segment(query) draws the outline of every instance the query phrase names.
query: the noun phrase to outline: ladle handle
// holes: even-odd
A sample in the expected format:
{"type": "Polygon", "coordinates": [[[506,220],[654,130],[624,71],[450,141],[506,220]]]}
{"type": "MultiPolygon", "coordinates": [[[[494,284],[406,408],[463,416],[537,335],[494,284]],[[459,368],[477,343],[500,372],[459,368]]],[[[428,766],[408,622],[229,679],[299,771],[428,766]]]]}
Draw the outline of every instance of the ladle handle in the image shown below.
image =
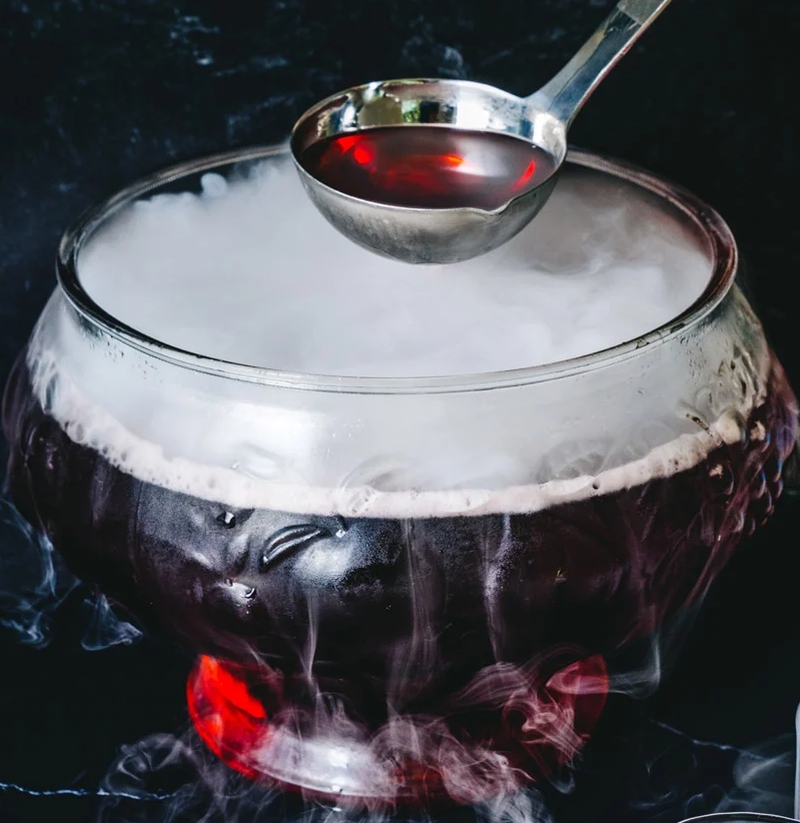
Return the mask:
{"type": "Polygon", "coordinates": [[[561,71],[543,87],[528,99],[537,107],[548,111],[568,126],[597,86],[670,2],[672,0],[620,0],[612,11],[595,32],[561,71]]]}

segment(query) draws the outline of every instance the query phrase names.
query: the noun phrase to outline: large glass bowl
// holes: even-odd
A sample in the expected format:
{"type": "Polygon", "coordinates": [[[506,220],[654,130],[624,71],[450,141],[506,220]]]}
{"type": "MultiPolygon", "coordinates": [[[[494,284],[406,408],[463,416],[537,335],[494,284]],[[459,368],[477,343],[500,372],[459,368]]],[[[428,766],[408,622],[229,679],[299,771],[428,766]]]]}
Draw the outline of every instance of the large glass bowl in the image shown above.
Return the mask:
{"type": "Polygon", "coordinates": [[[165,191],[194,190],[205,172],[241,175],[282,151],[266,147],[187,162],[132,186],[90,212],[66,234],[58,253],[58,284],[7,384],[2,422],[10,447],[8,490],[23,516],[48,536],[73,569],[145,623],[165,628],[199,655],[188,689],[189,708],[200,735],[230,765],[251,776],[361,804],[443,797],[469,803],[561,769],[575,757],[592,731],[610,691],[645,692],[657,683],[663,644],[699,602],[739,541],[771,513],[797,429],[795,399],[739,287],[735,241],[718,215],[691,195],[641,171],[586,153],[572,152],[565,172],[649,197],[659,220],[687,236],[708,261],[709,282],[699,301],[664,326],[609,350],[545,366],[489,374],[385,379],[295,374],[227,362],[172,347],[123,324],[91,299],[81,284],[79,255],[93,234],[136,199],[165,191]]]}

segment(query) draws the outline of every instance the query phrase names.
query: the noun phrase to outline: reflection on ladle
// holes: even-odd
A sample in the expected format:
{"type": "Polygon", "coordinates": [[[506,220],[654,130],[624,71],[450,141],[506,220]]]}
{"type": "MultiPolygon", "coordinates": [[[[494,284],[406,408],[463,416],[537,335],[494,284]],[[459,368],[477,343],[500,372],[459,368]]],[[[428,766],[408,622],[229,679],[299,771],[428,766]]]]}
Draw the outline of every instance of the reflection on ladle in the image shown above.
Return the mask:
{"type": "Polygon", "coordinates": [[[551,194],[567,150],[567,130],[579,110],[604,77],[671,0],[622,0],[574,57],[548,84],[525,99],[486,85],[466,81],[413,79],[375,82],[345,90],[315,105],[300,118],[292,133],[291,150],[303,184],[321,213],[340,231],[360,245],[385,256],[411,263],[450,263],[469,259],[490,251],[513,237],[533,219],[551,194]]]}

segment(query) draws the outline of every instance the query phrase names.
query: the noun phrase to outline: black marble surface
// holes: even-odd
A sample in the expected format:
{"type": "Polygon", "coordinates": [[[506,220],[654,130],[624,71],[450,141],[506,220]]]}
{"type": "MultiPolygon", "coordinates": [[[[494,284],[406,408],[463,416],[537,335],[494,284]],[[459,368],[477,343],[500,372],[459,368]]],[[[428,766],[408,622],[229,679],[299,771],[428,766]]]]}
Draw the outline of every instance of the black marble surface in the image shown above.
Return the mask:
{"type": "MultiPolygon", "coordinates": [[[[54,284],[53,257],[59,234],[83,209],[131,180],[174,161],[237,146],[281,140],[306,106],[334,90],[370,79],[424,74],[476,78],[523,94],[539,86],[571,55],[610,6],[608,0],[263,0],[259,2],[206,0],[0,0],[0,376],[3,380],[54,284]]],[[[573,127],[571,142],[640,164],[690,188],[718,209],[732,226],[746,260],[755,304],[794,384],[800,386],[800,359],[793,283],[800,268],[795,209],[800,182],[796,53],[800,6],[787,0],[677,0],[598,91],[573,127]]],[[[684,813],[718,808],[726,795],[774,811],[788,811],[794,712],[800,697],[800,627],[796,568],[800,503],[786,496],[771,524],[752,540],[716,585],[678,663],[658,696],[643,707],[620,706],[626,736],[615,748],[590,752],[574,793],[548,800],[557,820],[678,820],[684,813]],[[749,760],[727,746],[756,748],[749,760]],[[692,744],[684,734],[716,745],[692,744]]],[[[156,796],[129,800],[97,797],[97,786],[124,744],[185,728],[184,679],[190,661],[157,636],[96,652],[85,651],[79,640],[90,621],[81,591],[75,591],[53,620],[54,641],[43,651],[19,645],[0,627],[0,821],[169,821],[169,804],[157,798],[175,788],[150,786],[156,796]]],[[[279,820],[280,801],[260,799],[237,811],[225,806],[213,820],[279,820]]],[[[203,794],[183,819],[203,820],[203,794]]]]}

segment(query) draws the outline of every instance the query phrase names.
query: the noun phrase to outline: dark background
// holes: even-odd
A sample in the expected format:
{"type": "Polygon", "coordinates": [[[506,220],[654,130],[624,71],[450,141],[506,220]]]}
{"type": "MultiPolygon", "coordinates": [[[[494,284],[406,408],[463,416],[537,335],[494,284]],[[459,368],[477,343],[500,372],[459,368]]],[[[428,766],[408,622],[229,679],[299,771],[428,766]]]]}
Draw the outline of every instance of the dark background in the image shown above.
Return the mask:
{"type": "MultiPolygon", "coordinates": [[[[335,90],[372,79],[419,75],[459,77],[485,81],[521,94],[534,90],[560,68],[613,4],[605,0],[264,0],[257,2],[122,0],[0,0],[0,382],[4,378],[54,284],[53,257],[59,235],[84,208],[135,178],[176,161],[237,146],[282,140],[305,107],[335,90]]],[[[677,0],[598,90],[571,130],[571,142],[642,165],[690,188],[721,212],[739,240],[757,309],[794,385],[800,385],[800,352],[796,343],[796,301],[789,298],[800,267],[795,214],[800,175],[796,148],[800,115],[795,65],[800,4],[770,0],[677,0]]],[[[0,629],[0,786],[13,783],[36,791],[95,786],[121,745],[156,731],[176,731],[185,721],[182,689],[188,662],[168,642],[152,637],[135,646],[90,653],[81,649],[72,626],[85,619],[79,600],[72,599],[55,622],[55,641],[43,652],[21,647],[0,629]]],[[[800,503],[786,495],[773,519],[727,569],[710,597],[675,671],[645,712],[696,737],[737,746],[752,746],[792,732],[800,691],[800,620],[795,572],[800,503]]],[[[8,786],[0,789],[0,821],[85,820],[93,815],[91,802],[69,797],[35,797],[8,786]]]]}

